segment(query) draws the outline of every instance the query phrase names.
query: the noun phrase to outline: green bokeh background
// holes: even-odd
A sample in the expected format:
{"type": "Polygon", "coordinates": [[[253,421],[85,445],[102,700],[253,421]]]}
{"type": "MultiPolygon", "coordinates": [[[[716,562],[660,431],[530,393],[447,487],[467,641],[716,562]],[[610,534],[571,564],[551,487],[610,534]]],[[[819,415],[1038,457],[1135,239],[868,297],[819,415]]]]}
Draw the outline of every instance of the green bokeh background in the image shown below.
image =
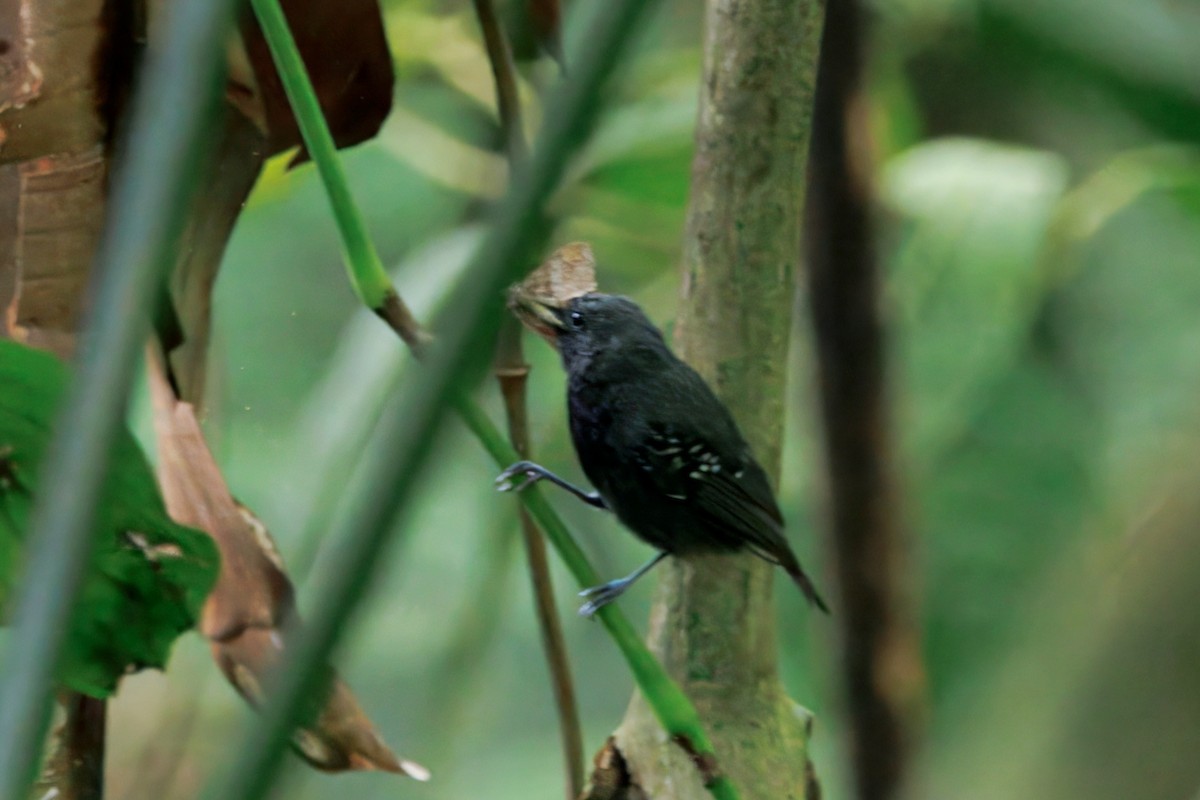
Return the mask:
{"type": "MultiPolygon", "coordinates": [[[[868,85],[896,425],[930,684],[929,738],[934,748],[969,731],[973,699],[986,692],[1005,654],[1021,648],[1044,578],[1070,552],[1120,553],[1136,520],[1154,503],[1164,467],[1193,444],[1200,384],[1200,102],[1200,13],[1194,4],[1148,0],[877,0],[868,85]]],[[[510,500],[492,492],[493,467],[456,421],[445,430],[402,544],[393,548],[336,662],[391,745],[434,772],[429,785],[378,774],[325,777],[293,760],[278,797],[543,798],[563,795],[557,729],[510,500]]],[[[239,223],[218,284],[208,432],[233,489],[271,528],[297,578],[302,614],[321,575],[332,518],[358,463],[369,456],[371,424],[418,374],[386,327],[357,307],[340,265],[336,231],[312,166],[285,173],[285,158],[272,162],[239,223]]],[[[345,166],[379,248],[405,298],[428,320],[477,240],[482,213],[503,188],[505,170],[491,116],[492,81],[468,3],[405,0],[384,4],[398,75],[394,113],[377,139],[344,153],[345,166]]],[[[700,61],[701,15],[693,2],[670,0],[645,32],[592,142],[553,204],[556,244],[583,237],[595,245],[602,289],[632,295],[665,327],[673,319],[700,61]]],[[[228,754],[229,734],[249,712],[212,668],[203,642],[193,635],[179,642],[169,672],[126,680],[113,707],[110,784],[114,798],[187,797],[228,754]]],[[[777,586],[781,669],[788,692],[818,715],[812,754],[829,798],[846,798],[832,622],[813,617],[790,585],[777,586]]],[[[802,303],[796,328],[781,500],[792,541],[823,584],[829,584],[820,529],[821,485],[809,334],[802,303]]],[[[602,628],[574,617],[576,588],[554,567],[590,753],[623,716],[632,680],[602,628]]],[[[531,339],[531,417],[537,457],[562,474],[579,476],[566,434],[562,376],[550,349],[531,339]]],[[[625,574],[647,550],[603,515],[557,495],[554,500],[604,575],[625,574]]],[[[530,64],[523,87],[532,131],[539,117],[538,88],[556,79],[552,65],[530,64]]],[[[652,592],[648,582],[621,600],[633,620],[644,620],[652,592]]],[[[494,388],[479,393],[498,420],[494,388]]],[[[568,58],[584,32],[568,28],[568,58]]]]}

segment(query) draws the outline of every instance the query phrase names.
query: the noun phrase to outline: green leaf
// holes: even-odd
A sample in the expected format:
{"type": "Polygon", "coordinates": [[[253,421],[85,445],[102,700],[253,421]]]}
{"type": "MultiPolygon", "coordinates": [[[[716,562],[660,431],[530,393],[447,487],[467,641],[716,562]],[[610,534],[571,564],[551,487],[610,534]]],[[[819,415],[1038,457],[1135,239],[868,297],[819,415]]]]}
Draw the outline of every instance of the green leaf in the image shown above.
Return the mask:
{"type": "Polygon", "coordinates": [[[901,219],[901,239],[890,267],[889,294],[898,315],[900,380],[906,396],[903,409],[911,416],[897,427],[906,434],[905,447],[926,465],[963,434],[973,415],[986,400],[993,384],[1010,369],[1022,350],[1056,275],[1042,257],[1050,224],[1066,186],[1066,166],[1060,158],[1045,152],[964,139],[947,139],[915,147],[891,161],[884,174],[883,197],[901,219]]]}
{"type": "MultiPolygon", "coordinates": [[[[121,674],[145,667],[163,667],[175,637],[194,626],[205,597],[216,579],[218,558],[214,544],[204,533],[175,524],[166,514],[153,474],[129,431],[120,432],[102,492],[96,527],[92,570],[87,579],[58,678],[69,688],[100,698],[114,691],[121,674]]],[[[68,376],[66,367],[51,355],[0,339],[0,608],[5,608],[19,575],[25,534],[52,425],[68,376]]]]}
{"type": "Polygon", "coordinates": [[[977,690],[977,676],[1015,646],[1024,612],[1047,564],[1051,564],[1064,545],[1080,536],[1098,498],[1092,469],[1100,443],[1096,435],[1099,419],[1078,386],[1063,379],[1050,353],[1031,347],[997,380],[957,444],[931,464],[916,496],[920,521],[925,589],[925,642],[935,703],[977,690]]]}

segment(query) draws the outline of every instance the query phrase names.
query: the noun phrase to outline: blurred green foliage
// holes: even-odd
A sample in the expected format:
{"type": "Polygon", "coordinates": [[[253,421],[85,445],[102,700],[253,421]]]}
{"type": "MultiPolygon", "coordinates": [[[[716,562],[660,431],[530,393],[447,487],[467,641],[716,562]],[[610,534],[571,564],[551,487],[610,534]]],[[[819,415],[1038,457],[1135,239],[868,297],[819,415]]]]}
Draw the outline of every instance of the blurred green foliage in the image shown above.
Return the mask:
{"type": "MultiPolygon", "coordinates": [[[[69,688],[98,698],[110,695],[123,675],[145,667],[163,667],[176,638],[196,625],[202,604],[217,576],[218,556],[212,540],[201,532],[174,523],[167,515],[154,476],[132,436],[121,431],[99,502],[92,570],[84,584],[81,601],[84,612],[75,616],[58,677],[69,688]]],[[[37,481],[56,414],[68,380],[67,368],[55,357],[5,339],[0,344],[0,443],[0,613],[7,613],[13,581],[22,563],[23,547],[37,481]]]]}
{"type": "MultiPolygon", "coordinates": [[[[1193,5],[1156,0],[877,0],[869,96],[892,353],[892,387],[909,526],[913,534],[931,692],[930,751],[980,730],[973,714],[1008,652],[1021,649],[1050,575],[1081,551],[1104,554],[1117,571],[1134,523],[1152,504],[1175,451],[1192,445],[1200,389],[1200,177],[1200,90],[1195,89],[1200,14],[1193,5]]],[[[439,445],[405,549],[394,554],[339,662],[395,749],[432,767],[435,780],[420,787],[377,775],[327,777],[294,767],[287,797],[527,798],[559,795],[561,779],[554,715],[526,584],[513,553],[511,500],[492,493],[492,468],[472,441],[452,425],[439,445]]],[[[218,284],[209,432],[236,493],[263,516],[296,570],[304,608],[309,563],[320,576],[322,538],[359,461],[370,457],[372,424],[418,375],[388,330],[358,308],[340,268],[336,232],[311,166],[288,173],[273,162],[242,218],[218,284]]],[[[478,235],[478,217],[505,181],[488,69],[468,3],[398,0],[385,4],[398,71],[395,112],[378,139],[344,154],[352,185],[395,282],[424,320],[452,284],[478,235]]],[[[603,289],[635,295],[661,325],[673,318],[700,57],[701,11],[675,0],[646,32],[611,112],[553,204],[556,244],[581,237],[595,244],[603,289]]],[[[244,709],[212,674],[199,643],[193,642],[166,676],[131,680],[115,708],[114,797],[182,797],[222,751],[225,733],[244,709]]],[[[829,798],[843,798],[832,627],[811,617],[790,586],[778,588],[781,662],[791,695],[818,713],[813,755],[829,798]]],[[[821,564],[819,459],[806,319],[797,326],[782,498],[791,533],[806,564],[821,564]]],[[[560,572],[558,584],[589,748],[597,748],[621,717],[632,685],[603,631],[571,616],[577,602],[560,572]]],[[[531,340],[531,417],[537,457],[559,472],[579,476],[566,434],[561,373],[549,348],[531,340]]],[[[645,550],[604,514],[555,499],[604,574],[623,575],[645,550]]],[[[556,79],[553,64],[529,63],[523,87],[531,127],[539,118],[538,88],[556,79]]],[[[634,619],[645,618],[649,586],[621,600],[634,619]]],[[[567,65],[582,31],[567,29],[567,65]]],[[[493,388],[480,395],[499,418],[493,388]]]]}

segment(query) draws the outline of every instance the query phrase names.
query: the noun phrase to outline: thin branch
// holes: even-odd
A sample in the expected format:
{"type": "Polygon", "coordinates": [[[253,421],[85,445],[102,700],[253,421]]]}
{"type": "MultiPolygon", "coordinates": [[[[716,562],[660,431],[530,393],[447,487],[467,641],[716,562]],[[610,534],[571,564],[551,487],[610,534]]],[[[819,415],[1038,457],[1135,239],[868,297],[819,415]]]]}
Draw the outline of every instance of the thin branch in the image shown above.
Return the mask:
{"type": "MultiPolygon", "coordinates": [[[[568,800],[579,797],[584,788],[582,731],[562,625],[555,601],[553,584],[542,534],[526,509],[521,507],[520,522],[543,649],[550,674],[558,717],[566,777],[566,793],[568,800]]],[[[473,0],[495,82],[498,110],[507,150],[511,175],[515,175],[527,156],[515,70],[511,49],[499,22],[492,0],[473,0]]],[[[532,456],[528,430],[526,386],[529,369],[524,357],[522,330],[516,319],[510,316],[501,323],[494,358],[494,370],[504,402],[510,443],[523,459],[532,456]]]]}
{"type": "Polygon", "coordinates": [[[498,111],[504,136],[510,167],[513,172],[526,160],[527,153],[513,58],[509,44],[501,26],[492,0],[472,0],[479,20],[496,87],[498,111]]]}
{"type": "Polygon", "coordinates": [[[924,677],[912,606],[905,585],[910,566],[901,520],[888,407],[884,324],[880,312],[880,278],[870,224],[871,198],[869,155],[858,146],[865,118],[856,113],[861,100],[862,40],[858,0],[837,0],[829,4],[819,70],[810,176],[808,229],[810,296],[819,369],[831,511],[832,543],[840,597],[837,617],[842,629],[842,665],[856,796],[862,800],[884,800],[898,796],[923,705],[924,677]]]}
{"type": "Polygon", "coordinates": [[[66,644],[94,544],[93,523],[115,436],[124,413],[135,361],[144,337],[155,287],[170,261],[170,249],[182,229],[186,208],[213,138],[210,129],[223,84],[224,44],[233,22],[234,0],[170,4],[161,46],[149,52],[132,109],[124,161],[115,172],[106,224],[96,255],[87,294],[91,301],[84,326],[78,361],[46,459],[28,531],[28,559],[12,616],[13,638],[4,666],[0,705],[0,799],[23,798],[37,764],[55,672],[66,644]]]}
{"type": "MultiPolygon", "coordinates": [[[[561,621],[556,605],[544,538],[527,509],[521,507],[520,523],[528,561],[530,578],[543,648],[550,672],[559,722],[566,776],[566,795],[570,799],[579,797],[584,788],[582,731],[561,621]]],[[[508,317],[502,325],[496,352],[496,374],[504,400],[510,443],[522,459],[530,456],[527,414],[526,389],[528,370],[521,347],[521,328],[515,318],[508,317]]]]}

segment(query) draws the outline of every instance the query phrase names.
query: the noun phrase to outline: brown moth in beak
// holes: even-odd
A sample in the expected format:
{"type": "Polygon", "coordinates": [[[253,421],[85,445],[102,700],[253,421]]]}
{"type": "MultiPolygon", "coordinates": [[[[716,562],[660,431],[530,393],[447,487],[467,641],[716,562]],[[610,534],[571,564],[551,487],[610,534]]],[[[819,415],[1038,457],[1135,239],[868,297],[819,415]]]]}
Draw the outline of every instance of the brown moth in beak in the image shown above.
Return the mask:
{"type": "Polygon", "coordinates": [[[507,296],[508,307],[526,327],[540,335],[553,345],[562,326],[561,313],[572,299],[595,291],[597,287],[595,276],[595,259],[590,245],[584,242],[575,242],[560,247],[543,263],[527,276],[525,280],[509,288],[507,296]]]}

